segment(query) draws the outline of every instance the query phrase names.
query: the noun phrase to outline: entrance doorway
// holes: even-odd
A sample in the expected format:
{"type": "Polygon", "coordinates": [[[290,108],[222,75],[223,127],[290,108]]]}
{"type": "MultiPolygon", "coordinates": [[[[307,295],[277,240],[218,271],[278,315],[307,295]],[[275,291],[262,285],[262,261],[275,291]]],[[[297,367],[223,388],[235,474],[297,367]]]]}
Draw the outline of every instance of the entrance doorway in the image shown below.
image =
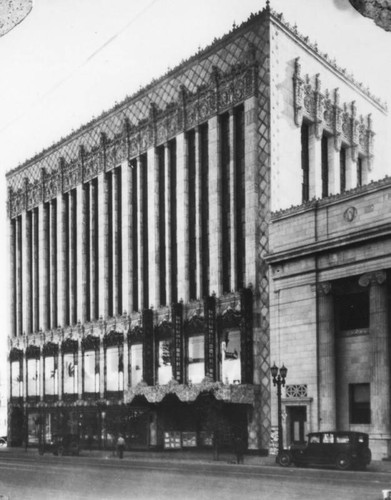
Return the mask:
{"type": "Polygon", "coordinates": [[[306,434],[307,410],[306,406],[286,406],[287,416],[287,437],[288,445],[293,444],[301,443],[305,442],[306,438],[306,434]]]}

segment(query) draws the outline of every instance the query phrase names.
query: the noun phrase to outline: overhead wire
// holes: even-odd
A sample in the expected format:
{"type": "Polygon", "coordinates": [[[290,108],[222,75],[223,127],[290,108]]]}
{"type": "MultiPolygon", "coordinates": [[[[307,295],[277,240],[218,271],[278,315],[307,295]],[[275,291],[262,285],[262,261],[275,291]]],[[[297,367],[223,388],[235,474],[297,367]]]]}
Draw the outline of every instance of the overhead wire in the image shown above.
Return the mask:
{"type": "Polygon", "coordinates": [[[52,86],[28,108],[7,123],[0,129],[0,133],[5,131],[24,116],[32,109],[49,96],[70,79],[93,59],[103,50],[108,46],[150,9],[152,6],[160,0],[153,0],[140,11],[125,24],[122,28],[109,38],[95,50],[80,64],[52,86]]]}

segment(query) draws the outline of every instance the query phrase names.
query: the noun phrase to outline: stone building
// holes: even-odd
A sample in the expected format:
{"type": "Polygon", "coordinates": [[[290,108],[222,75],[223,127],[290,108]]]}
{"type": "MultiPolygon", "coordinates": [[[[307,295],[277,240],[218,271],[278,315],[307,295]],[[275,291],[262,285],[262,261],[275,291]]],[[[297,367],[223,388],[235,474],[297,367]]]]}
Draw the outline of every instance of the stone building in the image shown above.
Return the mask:
{"type": "Polygon", "coordinates": [[[390,251],[391,239],[390,215],[391,207],[391,178],[386,178],[362,187],[273,214],[270,232],[271,298],[271,352],[275,359],[284,361],[288,369],[288,378],[282,400],[284,419],[284,438],[287,444],[302,440],[306,432],[317,430],[355,430],[369,433],[373,458],[390,457],[390,324],[391,296],[390,279],[391,255],[390,251]]]}
{"type": "Polygon", "coordinates": [[[269,270],[265,258],[269,249],[270,211],[345,190],[384,176],[383,163],[375,164],[384,149],[384,105],[267,6],[264,10],[120,104],[7,174],[11,283],[11,321],[9,333],[9,439],[12,444],[36,445],[54,434],[77,434],[84,444],[99,447],[111,446],[118,433],[124,433],[128,447],[180,447],[211,446],[217,435],[221,445],[229,445],[233,434],[241,434],[253,450],[269,449],[271,424],[269,270]]]}

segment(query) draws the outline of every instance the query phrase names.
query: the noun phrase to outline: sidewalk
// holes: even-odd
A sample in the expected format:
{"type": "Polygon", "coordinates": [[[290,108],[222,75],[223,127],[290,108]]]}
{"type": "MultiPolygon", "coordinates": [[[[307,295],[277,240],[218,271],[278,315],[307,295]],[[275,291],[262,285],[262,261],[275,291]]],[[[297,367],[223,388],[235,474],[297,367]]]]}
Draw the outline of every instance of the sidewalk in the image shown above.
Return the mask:
{"type": "MultiPolygon", "coordinates": [[[[154,462],[160,462],[165,461],[173,463],[179,463],[183,461],[208,464],[208,463],[219,464],[235,464],[235,459],[234,454],[227,451],[220,452],[218,461],[214,459],[212,450],[165,450],[159,451],[141,450],[133,451],[125,451],[123,461],[128,462],[138,460],[154,462]]],[[[280,467],[276,463],[276,459],[275,455],[263,456],[248,454],[244,456],[244,465],[258,467],[280,467]]],[[[116,454],[109,450],[82,450],[80,454],[81,458],[90,458],[100,460],[120,460],[116,454]]],[[[0,457],[3,453],[18,457],[39,455],[37,448],[28,448],[26,452],[23,448],[0,448],[0,457]]],[[[372,461],[367,470],[372,472],[391,473],[391,460],[386,460],[382,461],[372,461]]],[[[45,456],[51,455],[48,451],[45,456]]],[[[77,461],[77,456],[72,458],[77,461]]]]}

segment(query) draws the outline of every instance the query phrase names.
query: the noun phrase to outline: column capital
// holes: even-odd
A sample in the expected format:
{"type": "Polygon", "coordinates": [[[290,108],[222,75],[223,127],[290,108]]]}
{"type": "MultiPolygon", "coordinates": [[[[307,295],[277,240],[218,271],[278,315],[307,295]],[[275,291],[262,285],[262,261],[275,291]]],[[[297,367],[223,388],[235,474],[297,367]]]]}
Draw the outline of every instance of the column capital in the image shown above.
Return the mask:
{"type": "Polygon", "coordinates": [[[370,285],[375,284],[382,285],[386,280],[386,272],[383,270],[363,274],[359,279],[359,285],[363,287],[366,287],[370,285]]]}
{"type": "Polygon", "coordinates": [[[328,295],[332,293],[332,286],[331,282],[321,282],[316,285],[316,288],[318,295],[324,296],[328,295]]]}

